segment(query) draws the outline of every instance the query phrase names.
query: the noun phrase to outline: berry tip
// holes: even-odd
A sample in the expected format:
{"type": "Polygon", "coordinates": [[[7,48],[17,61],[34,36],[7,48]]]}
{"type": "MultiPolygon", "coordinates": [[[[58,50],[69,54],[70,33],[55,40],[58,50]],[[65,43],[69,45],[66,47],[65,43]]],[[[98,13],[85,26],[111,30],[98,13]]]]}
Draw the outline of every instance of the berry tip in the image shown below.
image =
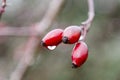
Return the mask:
{"type": "Polygon", "coordinates": [[[72,64],[72,68],[77,68],[78,66],[73,63],[72,64]]]}
{"type": "Polygon", "coordinates": [[[39,43],[43,46],[47,45],[42,41],[39,43]]]}

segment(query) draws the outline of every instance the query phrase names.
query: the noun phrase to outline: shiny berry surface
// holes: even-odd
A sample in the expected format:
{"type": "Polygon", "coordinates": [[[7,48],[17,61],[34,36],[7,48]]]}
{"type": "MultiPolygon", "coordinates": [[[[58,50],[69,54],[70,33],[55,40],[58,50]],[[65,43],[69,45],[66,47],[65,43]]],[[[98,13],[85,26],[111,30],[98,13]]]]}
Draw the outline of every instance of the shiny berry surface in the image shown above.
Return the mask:
{"type": "Polygon", "coordinates": [[[81,42],[76,43],[75,47],[73,49],[71,59],[72,57],[72,62],[73,68],[75,68],[79,67],[87,60],[88,54],[88,48],[85,42],[81,41],[81,42]]]}
{"type": "Polygon", "coordinates": [[[62,36],[63,30],[61,29],[55,29],[51,31],[45,35],[45,36],[42,40],[41,45],[46,46],[56,46],[60,43],[62,42],[62,36]]]}
{"type": "Polygon", "coordinates": [[[67,44],[71,44],[76,43],[79,39],[81,35],[81,28],[78,26],[71,26],[67,27],[64,31],[62,37],[63,35],[62,40],[62,42],[67,44]]]}

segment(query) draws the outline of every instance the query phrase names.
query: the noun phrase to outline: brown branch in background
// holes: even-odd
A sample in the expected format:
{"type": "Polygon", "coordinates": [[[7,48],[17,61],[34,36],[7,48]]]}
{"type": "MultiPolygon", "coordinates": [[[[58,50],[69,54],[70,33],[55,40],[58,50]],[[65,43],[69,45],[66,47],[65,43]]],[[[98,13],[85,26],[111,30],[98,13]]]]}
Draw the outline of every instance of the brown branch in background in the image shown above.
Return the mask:
{"type": "Polygon", "coordinates": [[[43,19],[40,23],[37,24],[35,29],[39,35],[40,34],[43,33],[48,27],[48,25],[52,25],[51,24],[57,15],[59,11],[61,6],[65,0],[53,0],[50,5],[49,8],[46,13],[43,19]],[[46,22],[47,22],[47,23],[46,24],[46,22]]]}
{"type": "Polygon", "coordinates": [[[34,28],[36,31],[34,31],[34,32],[32,31],[34,30],[29,27],[18,27],[4,26],[0,27],[1,32],[0,30],[0,36],[5,36],[18,37],[31,36],[31,32],[33,32],[33,34],[33,35],[38,36],[40,36],[38,35],[44,32],[44,30],[46,30],[48,26],[46,25],[50,25],[59,11],[58,12],[58,8],[62,5],[58,4],[58,2],[61,3],[63,2],[63,0],[57,1],[58,0],[53,0],[53,2],[51,2],[51,3],[48,10],[47,11],[42,21],[37,23],[34,28]],[[56,5],[55,6],[55,7],[52,6],[56,5]]]}
{"type": "Polygon", "coordinates": [[[4,11],[5,13],[6,1],[7,0],[2,0],[2,6],[0,8],[0,19],[3,13],[4,11]]]}
{"type": "Polygon", "coordinates": [[[88,31],[90,28],[90,27],[95,15],[94,8],[94,0],[88,0],[88,19],[85,21],[81,23],[81,27],[83,31],[82,32],[83,36],[79,39],[81,40],[85,40],[86,35],[88,31]]]}
{"type": "MultiPolygon", "coordinates": [[[[36,35],[35,37],[32,33],[31,35],[33,36],[29,37],[29,38],[25,46],[25,48],[23,54],[24,54],[17,66],[16,69],[15,69],[10,77],[10,80],[20,80],[22,79],[24,74],[28,68],[30,66],[33,59],[34,54],[35,50],[39,44],[40,41],[36,35]]],[[[33,32],[36,31],[40,34],[44,32],[52,23],[57,15],[57,13],[58,13],[60,9],[62,4],[63,4],[64,0],[52,0],[52,2],[51,2],[47,12],[46,13],[41,22],[36,24],[37,25],[33,27],[33,32]]]]}
{"type": "MultiPolygon", "coordinates": [[[[4,36],[13,37],[27,37],[31,36],[32,31],[33,32],[31,28],[32,27],[15,27],[7,26],[9,27],[5,26],[1,26],[3,27],[0,27],[0,37],[4,36]]],[[[37,34],[38,33],[34,32],[34,35],[37,36],[37,34]],[[36,34],[35,35],[35,33],[36,33],[36,34]]]]}

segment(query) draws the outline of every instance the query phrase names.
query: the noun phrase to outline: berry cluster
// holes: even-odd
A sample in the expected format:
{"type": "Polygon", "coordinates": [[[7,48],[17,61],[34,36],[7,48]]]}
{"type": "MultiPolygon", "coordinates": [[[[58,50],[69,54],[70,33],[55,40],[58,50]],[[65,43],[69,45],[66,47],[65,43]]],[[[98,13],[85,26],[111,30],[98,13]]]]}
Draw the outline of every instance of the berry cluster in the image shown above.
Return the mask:
{"type": "Polygon", "coordinates": [[[65,44],[75,44],[75,45],[72,51],[72,55],[71,57],[72,61],[72,65],[74,65],[71,67],[75,68],[80,67],[86,60],[88,56],[88,48],[86,44],[83,40],[79,40],[80,38],[81,36],[82,38],[82,31],[81,27],[77,26],[71,26],[67,27],[65,30],[59,29],[55,29],[51,31],[47,34],[46,35],[42,40],[41,43],[41,45],[47,48],[52,50],[53,49],[62,42],[65,44]]]}

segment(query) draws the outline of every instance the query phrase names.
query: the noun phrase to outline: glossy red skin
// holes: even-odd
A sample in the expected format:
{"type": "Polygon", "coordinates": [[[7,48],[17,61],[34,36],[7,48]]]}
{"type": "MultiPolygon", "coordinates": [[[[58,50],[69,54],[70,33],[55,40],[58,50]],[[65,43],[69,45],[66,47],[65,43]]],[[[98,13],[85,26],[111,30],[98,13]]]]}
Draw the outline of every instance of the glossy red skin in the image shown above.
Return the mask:
{"type": "Polygon", "coordinates": [[[72,44],[77,42],[79,39],[81,35],[81,28],[78,26],[70,26],[66,28],[63,33],[63,37],[67,37],[69,41],[68,40],[68,44],[72,44]]]}
{"type": "Polygon", "coordinates": [[[71,56],[72,60],[72,63],[78,67],[79,67],[87,60],[88,54],[88,48],[85,42],[81,41],[82,42],[78,42],[73,49],[72,54],[72,58],[71,56]]]}
{"type": "Polygon", "coordinates": [[[56,46],[60,43],[62,42],[62,36],[63,30],[61,29],[55,29],[46,34],[44,38],[42,40],[43,43],[45,43],[45,46],[56,46]]]}

